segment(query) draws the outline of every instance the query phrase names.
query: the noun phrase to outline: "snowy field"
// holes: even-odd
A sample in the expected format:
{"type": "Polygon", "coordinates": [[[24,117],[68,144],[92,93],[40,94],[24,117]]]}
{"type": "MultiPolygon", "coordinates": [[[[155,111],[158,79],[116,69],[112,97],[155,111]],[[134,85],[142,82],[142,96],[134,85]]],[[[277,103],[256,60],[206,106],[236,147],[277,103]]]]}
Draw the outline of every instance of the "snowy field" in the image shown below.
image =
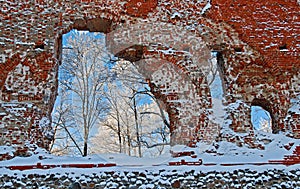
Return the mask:
{"type": "MultiPolygon", "coordinates": [[[[298,164],[289,166],[276,164],[254,165],[252,163],[268,163],[269,160],[279,160],[284,158],[284,155],[291,155],[296,146],[300,145],[299,140],[290,138],[281,134],[275,135],[261,132],[257,134],[257,138],[261,137],[267,142],[265,150],[251,149],[244,147],[239,148],[235,144],[227,142],[218,142],[218,149],[213,149],[214,153],[205,153],[216,146],[212,144],[208,145],[199,143],[197,148],[191,148],[184,146],[179,146],[170,147],[169,150],[158,158],[140,158],[128,156],[124,154],[96,154],[85,157],[60,157],[49,154],[42,150],[37,150],[38,153],[29,157],[16,157],[10,160],[0,162],[0,178],[2,178],[0,184],[1,188],[56,188],[56,186],[62,186],[59,188],[67,188],[75,183],[79,183],[82,188],[193,188],[300,188],[300,165],[298,164]],[[62,165],[58,167],[46,169],[37,168],[25,170],[10,170],[9,166],[26,165],[62,165]],[[103,165],[114,162],[117,166],[107,167],[81,168],[62,167],[64,165],[101,164],[103,165]],[[169,166],[169,162],[179,161],[194,162],[201,158],[204,165],[192,166],[169,166]],[[177,152],[187,152],[191,150],[195,152],[196,159],[189,156],[177,157],[172,157],[170,151],[177,152]],[[291,146],[288,150],[286,145],[291,146]],[[229,166],[226,164],[233,164],[229,166]]],[[[10,147],[2,147],[2,151],[6,150],[11,151],[10,147]]]]}

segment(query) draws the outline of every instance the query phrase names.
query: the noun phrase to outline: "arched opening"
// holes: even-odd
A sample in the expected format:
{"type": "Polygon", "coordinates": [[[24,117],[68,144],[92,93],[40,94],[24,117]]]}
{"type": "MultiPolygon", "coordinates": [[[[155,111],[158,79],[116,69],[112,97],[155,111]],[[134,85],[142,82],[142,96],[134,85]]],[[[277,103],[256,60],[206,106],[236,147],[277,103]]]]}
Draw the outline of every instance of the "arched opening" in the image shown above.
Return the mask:
{"type": "Polygon", "coordinates": [[[261,131],[269,133],[275,133],[273,121],[273,117],[271,109],[271,105],[267,100],[263,99],[254,99],[251,105],[251,122],[254,129],[254,130],[261,131]]]}
{"type": "MultiPolygon", "coordinates": [[[[196,137],[195,133],[201,133],[205,136],[211,136],[205,134],[211,130],[218,130],[214,124],[209,124],[209,112],[206,110],[211,108],[211,99],[206,79],[202,71],[202,66],[206,66],[211,53],[205,42],[198,36],[188,30],[174,25],[161,22],[131,23],[116,25],[104,19],[86,19],[78,20],[66,30],[73,28],[77,28],[90,31],[99,31],[106,34],[106,46],[108,50],[119,57],[125,56],[124,59],[135,61],[135,65],[138,65],[140,73],[147,77],[151,90],[152,94],[163,102],[170,121],[171,144],[187,144],[196,137]],[[100,29],[92,25],[105,25],[104,29],[100,29]],[[157,28],[165,28],[162,32],[157,35],[157,28]],[[181,36],[192,35],[188,39],[181,36]],[[148,36],[158,36],[154,38],[148,36]],[[147,30],[147,35],[144,34],[147,30]]],[[[60,55],[59,50],[64,48],[59,48],[57,44],[57,58],[60,55]]]]}
{"type": "Polygon", "coordinates": [[[170,140],[169,131],[169,117],[165,110],[164,103],[155,97],[152,93],[145,77],[138,71],[133,63],[115,57],[106,51],[105,42],[105,34],[73,30],[62,37],[62,63],[59,69],[59,86],[58,95],[53,114],[53,125],[55,133],[55,139],[50,149],[53,153],[61,155],[68,154],[85,156],[91,153],[114,153],[118,152],[140,157],[145,156],[155,157],[163,153],[170,140]]]}

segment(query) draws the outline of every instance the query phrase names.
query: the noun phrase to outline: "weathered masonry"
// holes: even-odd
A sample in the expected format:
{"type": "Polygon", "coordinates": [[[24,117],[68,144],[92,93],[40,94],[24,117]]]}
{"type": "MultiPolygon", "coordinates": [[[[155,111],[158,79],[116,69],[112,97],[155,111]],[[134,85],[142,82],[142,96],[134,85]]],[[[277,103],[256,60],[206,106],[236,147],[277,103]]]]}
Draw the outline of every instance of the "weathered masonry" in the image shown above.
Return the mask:
{"type": "Polygon", "coordinates": [[[248,132],[251,139],[253,129],[250,119],[250,105],[258,105],[269,111],[273,121],[272,128],[274,133],[281,131],[289,132],[293,137],[300,138],[300,117],[299,112],[300,96],[300,6],[297,0],[240,1],[232,0],[183,0],[179,1],[157,0],[68,0],[54,1],[38,0],[12,1],[1,1],[0,15],[0,145],[10,145],[15,144],[23,147],[32,142],[46,149],[51,139],[51,113],[57,92],[57,73],[61,58],[61,39],[63,34],[73,29],[96,31],[107,34],[107,45],[115,55],[135,62],[148,80],[153,92],[165,105],[171,121],[171,139],[174,144],[185,144],[199,140],[210,140],[218,131],[220,127],[209,118],[213,112],[210,92],[205,76],[211,53],[216,52],[225,92],[225,103],[228,117],[231,121],[230,126],[235,132],[248,132]]]}

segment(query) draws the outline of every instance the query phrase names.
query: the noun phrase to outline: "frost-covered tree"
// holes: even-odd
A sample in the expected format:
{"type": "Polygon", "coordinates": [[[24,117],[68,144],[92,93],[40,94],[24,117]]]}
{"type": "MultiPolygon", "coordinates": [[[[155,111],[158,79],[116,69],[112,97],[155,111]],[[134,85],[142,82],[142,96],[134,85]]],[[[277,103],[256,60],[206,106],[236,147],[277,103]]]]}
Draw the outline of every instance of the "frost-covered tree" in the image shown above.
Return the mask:
{"type": "Polygon", "coordinates": [[[272,133],[272,130],[271,121],[268,119],[261,118],[259,122],[260,127],[259,130],[265,132],[272,133]]]}
{"type": "Polygon", "coordinates": [[[64,102],[68,104],[67,115],[73,119],[67,122],[65,128],[72,126],[73,130],[78,130],[82,141],[77,141],[73,140],[79,147],[79,144],[83,145],[82,150],[79,150],[83,157],[88,154],[88,143],[91,132],[94,126],[98,124],[101,119],[105,116],[108,107],[103,95],[104,87],[109,78],[110,70],[106,63],[110,62],[109,61],[108,53],[105,50],[105,46],[104,39],[98,36],[93,36],[93,33],[79,32],[74,31],[73,35],[70,36],[67,41],[67,47],[64,48],[63,55],[62,64],[60,69],[63,76],[60,79],[61,90],[68,93],[68,100],[64,102]]]}
{"type": "Polygon", "coordinates": [[[81,149],[79,145],[80,138],[78,138],[78,133],[77,135],[78,130],[74,128],[73,122],[74,120],[71,111],[70,111],[72,107],[68,101],[68,99],[69,93],[65,90],[61,88],[59,90],[59,99],[56,104],[54,112],[52,116],[52,121],[54,133],[54,139],[50,147],[50,152],[57,155],[78,154],[78,152],[81,156],[83,154],[81,149]]]}
{"type": "Polygon", "coordinates": [[[150,156],[156,156],[161,154],[164,148],[164,146],[169,144],[169,129],[163,122],[161,117],[158,113],[159,111],[157,105],[153,101],[146,104],[140,104],[136,107],[137,111],[137,118],[139,134],[139,142],[137,138],[136,121],[134,110],[134,107],[130,99],[123,98],[122,100],[118,100],[117,103],[118,110],[112,108],[105,120],[100,123],[98,134],[92,138],[93,146],[93,151],[98,153],[117,152],[121,152],[130,155],[140,156],[139,151],[139,147],[141,150],[141,156],[146,153],[150,156]]]}
{"type": "Polygon", "coordinates": [[[103,37],[96,36],[90,33],[75,32],[69,37],[63,52],[63,60],[60,69],[59,95],[55,110],[53,114],[53,123],[55,130],[55,141],[51,148],[56,154],[74,154],[78,153],[85,157],[88,153],[88,149],[91,149],[95,152],[113,152],[126,153],[129,155],[141,156],[145,148],[157,149],[157,153],[161,153],[163,148],[169,141],[169,120],[162,103],[151,94],[148,84],[143,77],[138,71],[133,63],[122,60],[116,60],[112,61],[108,54],[105,50],[103,37]],[[94,136],[98,129],[98,135],[92,138],[93,147],[88,147],[92,132],[94,136]]]}
{"type": "Polygon", "coordinates": [[[161,153],[164,147],[169,141],[169,124],[168,117],[157,99],[149,92],[149,88],[142,75],[140,75],[132,62],[120,61],[111,69],[114,71],[114,82],[110,82],[107,86],[106,93],[107,100],[110,105],[110,111],[106,117],[105,121],[101,122],[98,133],[93,139],[93,150],[96,152],[108,152],[107,146],[113,146],[118,147],[109,152],[117,152],[126,153],[130,155],[142,156],[145,151],[150,148],[156,148],[151,155],[157,155],[161,153]],[[108,137],[114,138],[111,142],[101,140],[104,136],[103,135],[110,133],[108,137]],[[107,129],[111,131],[113,132],[107,132],[107,129]]]}
{"type": "Polygon", "coordinates": [[[252,106],[251,109],[251,121],[255,130],[267,132],[272,133],[272,119],[269,112],[263,109],[262,107],[258,106],[252,106]]]}

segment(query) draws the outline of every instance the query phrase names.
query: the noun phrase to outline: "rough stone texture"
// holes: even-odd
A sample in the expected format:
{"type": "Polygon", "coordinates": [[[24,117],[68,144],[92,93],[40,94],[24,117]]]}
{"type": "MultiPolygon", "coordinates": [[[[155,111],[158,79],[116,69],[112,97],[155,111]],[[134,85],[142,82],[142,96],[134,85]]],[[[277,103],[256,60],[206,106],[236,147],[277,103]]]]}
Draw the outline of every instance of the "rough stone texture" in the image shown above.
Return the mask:
{"type": "Polygon", "coordinates": [[[107,37],[113,47],[120,47],[115,53],[137,61],[141,72],[145,72],[153,92],[165,105],[171,119],[172,144],[185,143],[197,140],[212,140],[219,127],[208,118],[211,113],[211,99],[205,76],[207,62],[209,58],[207,51],[217,51],[219,66],[222,71],[226,101],[228,118],[232,120],[230,127],[237,132],[248,132],[250,137],[253,129],[250,120],[250,105],[259,105],[269,111],[273,119],[273,132],[289,131],[293,137],[300,138],[300,113],[288,110],[294,106],[299,107],[300,34],[300,5],[296,0],[284,1],[279,0],[259,1],[253,0],[247,1],[225,0],[182,1],[132,0],[125,1],[102,0],[98,1],[82,0],[46,1],[41,0],[33,1],[2,1],[0,9],[0,127],[0,144],[24,146],[28,143],[34,143],[47,149],[51,137],[50,116],[55,99],[57,88],[57,72],[61,59],[61,43],[62,35],[73,29],[96,31],[117,34],[107,37]],[[136,34],[137,28],[130,29],[126,26],[147,26],[147,23],[153,23],[151,29],[145,27],[135,40],[131,37],[126,38],[128,46],[120,46],[118,34],[125,34],[113,31],[119,30],[129,34],[136,34]],[[158,35],[166,30],[165,39],[160,39],[158,35]],[[133,47],[133,52],[126,52],[127,47],[133,47]],[[161,28],[159,23],[165,23],[166,28],[161,28]],[[143,46],[141,52],[137,53],[139,46],[143,46]],[[149,67],[142,65],[143,60],[149,67]],[[195,41],[189,41],[191,35],[195,41]],[[173,33],[168,38],[166,33],[173,33]],[[172,53],[165,50],[172,49],[172,53]],[[234,106],[238,102],[239,106],[234,106]]]}
{"type": "Polygon", "coordinates": [[[0,174],[0,185],[2,189],[17,188],[58,188],[75,188],[75,185],[79,185],[84,189],[96,188],[99,189],[105,188],[136,189],[143,188],[156,189],[183,188],[181,189],[198,188],[254,188],[300,188],[300,170],[294,169],[296,170],[285,171],[278,169],[270,169],[262,171],[259,171],[247,169],[237,169],[232,171],[212,171],[204,172],[197,170],[188,170],[184,171],[170,170],[130,171],[96,171],[92,174],[77,174],[75,169],[73,173],[72,171],[56,173],[41,173],[37,174],[31,173],[22,173],[13,175],[9,172],[5,174],[0,174]]]}
{"type": "MultiPolygon", "coordinates": [[[[241,40],[251,46],[259,53],[260,57],[255,60],[250,62],[233,59],[231,55],[226,57],[227,62],[233,63],[232,70],[226,68],[225,71],[230,73],[225,74],[235,78],[235,80],[227,81],[227,90],[232,98],[228,99],[229,103],[238,99],[242,99],[248,106],[254,103],[261,106],[271,113],[273,120],[273,129],[275,132],[279,130],[286,130],[293,128],[294,133],[299,137],[299,123],[292,126],[284,123],[287,112],[291,105],[290,99],[297,97],[295,95],[299,94],[299,83],[297,88],[292,87],[298,83],[293,79],[299,72],[299,34],[300,20],[299,15],[300,5],[295,1],[267,1],[259,3],[255,1],[240,2],[232,3],[235,1],[212,1],[212,9],[208,12],[208,16],[214,20],[225,22],[238,32],[241,40]],[[213,14],[216,10],[220,14],[213,14]]],[[[240,52],[235,52],[239,54],[247,53],[243,46],[238,46],[240,52]]],[[[245,108],[240,109],[249,118],[249,109],[245,108]]],[[[292,119],[297,123],[299,119],[299,115],[295,115],[292,119]]]]}

